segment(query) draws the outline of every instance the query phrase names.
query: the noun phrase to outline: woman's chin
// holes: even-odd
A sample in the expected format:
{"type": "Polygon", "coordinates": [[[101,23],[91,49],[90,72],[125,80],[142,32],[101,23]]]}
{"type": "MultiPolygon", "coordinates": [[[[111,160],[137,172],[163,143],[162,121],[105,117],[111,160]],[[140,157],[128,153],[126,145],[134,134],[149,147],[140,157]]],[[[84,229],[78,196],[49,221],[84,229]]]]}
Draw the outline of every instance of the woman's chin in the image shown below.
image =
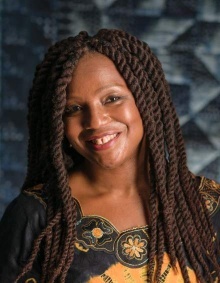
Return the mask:
{"type": "Polygon", "coordinates": [[[115,157],[108,158],[104,157],[88,160],[87,161],[87,166],[91,168],[92,169],[96,168],[97,169],[115,169],[119,167],[124,163],[122,159],[123,158],[117,158],[120,156],[113,156],[115,157]]]}

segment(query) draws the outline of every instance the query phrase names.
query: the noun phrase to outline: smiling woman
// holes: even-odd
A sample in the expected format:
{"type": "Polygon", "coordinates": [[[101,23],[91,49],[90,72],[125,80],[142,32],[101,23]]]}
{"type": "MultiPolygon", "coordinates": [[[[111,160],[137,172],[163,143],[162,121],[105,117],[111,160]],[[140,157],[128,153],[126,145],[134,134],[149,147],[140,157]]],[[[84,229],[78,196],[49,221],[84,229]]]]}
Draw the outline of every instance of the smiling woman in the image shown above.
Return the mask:
{"type": "Polygon", "coordinates": [[[21,193],[7,208],[0,224],[0,282],[86,283],[111,282],[125,283],[138,282],[188,282],[212,283],[220,282],[220,221],[220,186],[213,181],[199,176],[194,176],[188,169],[184,144],[178,119],[171,100],[169,88],[160,63],[147,44],[121,30],[111,30],[103,29],[93,36],[89,36],[86,31],[59,42],[50,48],[42,63],[37,66],[33,86],[30,92],[28,122],[29,126],[28,171],[21,193]]]}
{"type": "MultiPolygon", "coordinates": [[[[64,116],[65,131],[67,139],[73,146],[75,150],[85,158],[85,163],[93,163],[93,169],[95,174],[100,175],[97,170],[102,170],[102,168],[115,168],[119,166],[127,167],[136,160],[143,136],[143,124],[133,96],[112,61],[105,56],[93,52],[85,55],[80,59],[74,72],[72,80],[69,85],[67,91],[67,111],[64,116]]],[[[133,165],[137,167],[138,163],[133,165]]]]}

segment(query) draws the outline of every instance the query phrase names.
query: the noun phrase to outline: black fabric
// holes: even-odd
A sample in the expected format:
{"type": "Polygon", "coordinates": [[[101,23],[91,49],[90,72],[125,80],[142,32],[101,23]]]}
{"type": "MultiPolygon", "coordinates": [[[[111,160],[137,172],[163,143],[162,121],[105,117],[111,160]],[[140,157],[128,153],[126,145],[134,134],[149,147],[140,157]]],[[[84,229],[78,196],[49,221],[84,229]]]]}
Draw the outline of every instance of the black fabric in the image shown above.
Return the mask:
{"type": "MultiPolygon", "coordinates": [[[[0,223],[0,283],[13,283],[30,255],[32,248],[33,242],[46,225],[46,200],[44,190],[34,189],[27,192],[22,192],[7,208],[0,223]]],[[[93,228],[100,228],[105,232],[110,228],[111,224],[97,216],[86,217],[82,215],[82,211],[78,202],[77,221],[77,240],[75,250],[74,264],[73,262],[68,273],[66,282],[72,283],[99,282],[115,282],[111,276],[114,272],[117,279],[121,282],[131,282],[127,279],[119,279],[117,275],[126,272],[130,272],[128,278],[134,271],[124,264],[120,262],[116,248],[116,256],[113,251],[108,250],[108,245],[106,245],[106,251],[102,248],[105,248],[104,244],[100,241],[100,247],[96,245],[92,245],[88,240],[93,228]],[[98,227],[92,225],[95,220],[98,227]],[[100,220],[105,225],[100,227],[100,220]],[[87,220],[89,225],[84,225],[87,220]],[[95,281],[101,279],[105,281],[95,281]]],[[[218,238],[219,245],[220,225],[220,186],[214,182],[205,178],[196,178],[200,183],[198,191],[203,197],[213,222],[218,238]]],[[[21,279],[18,283],[40,283],[41,269],[40,258],[38,257],[32,270],[21,279]]],[[[142,230],[137,228],[136,230],[128,230],[128,238],[133,235],[134,237],[139,237],[138,230],[142,230]]],[[[163,272],[168,276],[172,276],[168,257],[167,266],[167,271],[163,272]]],[[[124,235],[117,235],[117,230],[111,236],[116,244],[118,238],[124,235]]],[[[146,266],[142,266],[140,270],[145,272],[146,266]]],[[[168,277],[162,282],[171,282],[168,277]]],[[[138,279],[133,282],[145,282],[138,279]]]]}
{"type": "MultiPolygon", "coordinates": [[[[46,223],[46,212],[44,207],[38,200],[31,196],[21,193],[7,208],[0,223],[0,283],[13,283],[19,273],[27,260],[30,254],[34,239],[37,237],[41,230],[45,227],[46,223]]],[[[39,277],[35,274],[39,274],[40,265],[35,263],[35,269],[29,275],[33,274],[37,277],[39,277]]],[[[19,282],[25,282],[24,280],[19,282]]]]}

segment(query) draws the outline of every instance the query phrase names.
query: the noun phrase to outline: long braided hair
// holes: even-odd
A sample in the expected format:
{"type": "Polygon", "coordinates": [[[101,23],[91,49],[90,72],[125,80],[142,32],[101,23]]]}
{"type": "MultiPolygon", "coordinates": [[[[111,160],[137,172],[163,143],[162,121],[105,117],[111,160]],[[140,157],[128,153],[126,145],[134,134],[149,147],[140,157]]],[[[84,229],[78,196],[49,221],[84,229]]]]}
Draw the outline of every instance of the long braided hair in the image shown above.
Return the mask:
{"type": "Polygon", "coordinates": [[[78,62],[83,55],[89,52],[98,52],[112,60],[134,96],[136,104],[141,115],[149,149],[151,191],[149,204],[151,213],[150,224],[150,241],[148,255],[148,271],[147,282],[159,281],[163,261],[164,249],[168,252],[172,266],[175,270],[178,261],[185,282],[190,283],[187,267],[188,262],[195,272],[199,282],[214,282],[211,273],[214,269],[220,278],[220,269],[217,259],[219,251],[213,240],[215,234],[202,198],[198,192],[195,179],[187,167],[186,155],[181,131],[178,119],[170,97],[170,91],[160,63],[147,44],[121,30],[102,29],[95,36],[89,36],[87,32],[80,32],[77,36],[68,38],[57,43],[50,48],[41,64],[37,66],[32,88],[30,92],[28,105],[29,109],[28,119],[29,129],[28,170],[23,190],[41,183],[45,184],[48,196],[47,213],[47,225],[35,241],[31,255],[26,265],[17,280],[30,270],[42,246],[45,253],[42,262],[42,276],[41,281],[45,283],[64,282],[71,264],[74,258],[74,243],[76,236],[76,213],[75,204],[71,195],[68,182],[68,171],[74,167],[80,161],[80,157],[74,150],[67,147],[64,129],[63,116],[66,104],[66,89],[72,78],[73,72],[78,62]],[[155,259],[157,264],[155,273],[155,259]]]}

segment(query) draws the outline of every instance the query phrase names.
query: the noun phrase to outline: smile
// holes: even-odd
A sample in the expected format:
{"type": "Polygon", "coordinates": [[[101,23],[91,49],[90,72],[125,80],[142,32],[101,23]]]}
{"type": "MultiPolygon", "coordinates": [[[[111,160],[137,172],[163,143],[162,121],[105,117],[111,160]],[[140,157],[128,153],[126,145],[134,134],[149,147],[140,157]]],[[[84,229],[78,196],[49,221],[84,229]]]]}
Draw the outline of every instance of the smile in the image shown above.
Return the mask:
{"type": "Polygon", "coordinates": [[[113,134],[111,135],[107,135],[101,138],[92,140],[89,142],[93,142],[91,143],[98,145],[102,145],[107,143],[113,139],[117,136],[117,134],[113,134]]]}

